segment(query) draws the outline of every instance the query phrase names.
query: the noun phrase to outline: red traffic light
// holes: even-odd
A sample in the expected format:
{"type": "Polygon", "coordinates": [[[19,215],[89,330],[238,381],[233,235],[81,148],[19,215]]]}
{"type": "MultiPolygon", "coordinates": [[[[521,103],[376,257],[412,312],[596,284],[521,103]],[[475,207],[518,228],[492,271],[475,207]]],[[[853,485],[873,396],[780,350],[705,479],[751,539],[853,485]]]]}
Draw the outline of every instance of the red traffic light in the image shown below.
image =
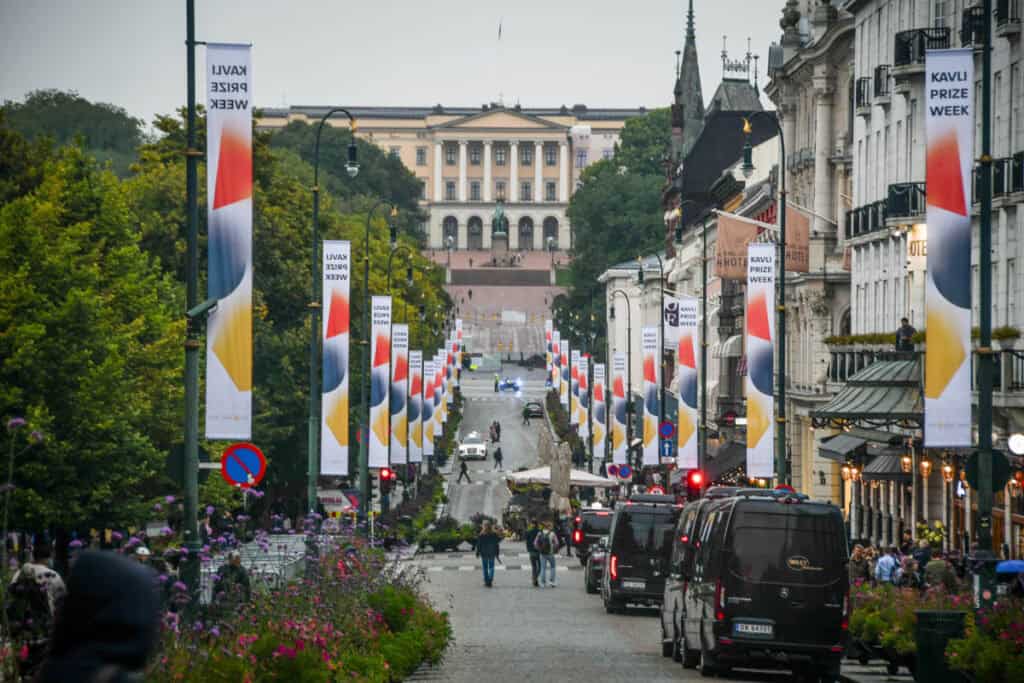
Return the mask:
{"type": "Polygon", "coordinates": [[[692,470],[687,474],[688,485],[692,487],[700,487],[703,483],[704,479],[704,475],[702,471],[698,470],[692,470]]]}
{"type": "Polygon", "coordinates": [[[395,472],[389,468],[382,468],[379,473],[379,477],[382,481],[386,481],[395,478],[395,472]]]}

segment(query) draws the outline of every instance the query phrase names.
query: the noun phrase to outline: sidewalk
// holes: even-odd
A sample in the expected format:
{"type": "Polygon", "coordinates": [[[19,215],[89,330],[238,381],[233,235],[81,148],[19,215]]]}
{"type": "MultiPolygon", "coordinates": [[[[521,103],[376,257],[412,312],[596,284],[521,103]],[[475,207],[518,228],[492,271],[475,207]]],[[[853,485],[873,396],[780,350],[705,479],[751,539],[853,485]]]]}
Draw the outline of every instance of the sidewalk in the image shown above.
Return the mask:
{"type": "Polygon", "coordinates": [[[901,667],[896,675],[890,675],[887,671],[885,662],[879,661],[873,661],[866,665],[862,665],[854,660],[844,660],[842,666],[841,679],[847,683],[873,683],[888,682],[913,683],[913,677],[905,667],[901,667]]]}

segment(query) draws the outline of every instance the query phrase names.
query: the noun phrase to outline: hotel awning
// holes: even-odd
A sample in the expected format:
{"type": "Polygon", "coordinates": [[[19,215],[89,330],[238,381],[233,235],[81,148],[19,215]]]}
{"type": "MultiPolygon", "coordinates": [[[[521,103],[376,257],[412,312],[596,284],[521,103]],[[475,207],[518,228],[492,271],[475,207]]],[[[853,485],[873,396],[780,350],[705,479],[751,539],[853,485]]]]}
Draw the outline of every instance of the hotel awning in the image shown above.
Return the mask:
{"type": "Polygon", "coordinates": [[[908,428],[920,428],[923,420],[920,362],[916,359],[879,360],[849,378],[846,384],[826,406],[810,414],[816,427],[852,425],[871,428],[897,426],[908,428]]]}
{"type": "Polygon", "coordinates": [[[865,481],[911,481],[912,475],[902,471],[901,462],[901,456],[896,454],[884,454],[876,457],[867,465],[863,468],[862,477],[865,481]]]}
{"type": "Polygon", "coordinates": [[[867,440],[843,433],[829,438],[820,442],[819,449],[819,454],[824,458],[842,463],[849,459],[856,451],[865,445],[867,440]]]}

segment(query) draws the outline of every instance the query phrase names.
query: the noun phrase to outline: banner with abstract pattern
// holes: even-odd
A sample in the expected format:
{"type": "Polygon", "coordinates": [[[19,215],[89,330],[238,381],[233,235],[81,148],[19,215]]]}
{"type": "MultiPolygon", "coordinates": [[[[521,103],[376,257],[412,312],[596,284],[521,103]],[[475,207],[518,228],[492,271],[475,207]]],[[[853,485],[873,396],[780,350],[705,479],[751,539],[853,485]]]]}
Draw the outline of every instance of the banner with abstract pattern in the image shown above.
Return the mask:
{"type": "Polygon", "coordinates": [[[928,342],[925,357],[925,419],[924,438],[926,447],[966,447],[972,445],[972,405],[970,373],[971,334],[971,186],[973,158],[974,115],[973,98],[973,51],[969,49],[927,50],[925,79],[926,173],[927,270],[925,295],[928,342]]]}
{"type": "Polygon", "coordinates": [[[642,462],[644,466],[656,466],[660,464],[658,424],[660,412],[659,408],[660,366],[659,358],[661,351],[658,327],[646,326],[642,328],[641,340],[643,377],[643,413],[642,462]]]}
{"type": "Polygon", "coordinates": [[[423,456],[430,459],[434,454],[434,440],[436,432],[436,421],[434,417],[433,384],[433,379],[435,371],[433,360],[424,360],[423,365],[422,404],[422,415],[421,422],[423,437],[423,456]]]}
{"type": "Polygon", "coordinates": [[[578,395],[577,403],[579,412],[578,419],[578,433],[580,437],[585,443],[590,434],[590,398],[589,375],[589,356],[585,354],[581,354],[579,358],[579,368],[577,373],[578,395]]]}
{"type": "Polygon", "coordinates": [[[463,366],[463,319],[456,319],[456,341],[455,368],[455,387],[461,387],[461,370],[463,366]]]}
{"type": "Polygon", "coordinates": [[[552,388],[560,398],[561,394],[560,385],[561,381],[560,358],[560,332],[557,330],[552,330],[552,367],[551,382],[552,388]]]}
{"type": "Polygon", "coordinates": [[[409,329],[407,324],[393,324],[391,336],[392,356],[391,362],[390,413],[390,451],[389,460],[391,464],[406,464],[408,460],[408,423],[407,402],[409,371],[408,353],[409,339],[409,329]]]}
{"type": "Polygon", "coordinates": [[[250,45],[207,44],[207,165],[208,229],[208,298],[218,300],[207,319],[206,408],[206,438],[220,440],[247,440],[251,438],[252,406],[252,294],[253,274],[252,251],[252,86],[250,45]]]}
{"type": "Polygon", "coordinates": [[[435,436],[441,436],[443,432],[443,426],[447,419],[446,403],[444,399],[445,367],[446,352],[442,349],[435,356],[435,376],[433,381],[435,424],[435,436]]]}
{"type": "Polygon", "coordinates": [[[392,300],[390,296],[373,296],[371,307],[371,353],[370,430],[368,462],[370,468],[382,468],[388,466],[389,426],[390,408],[389,401],[391,350],[390,338],[391,326],[392,300]]]}
{"type": "Polygon", "coordinates": [[[572,414],[570,407],[571,381],[570,376],[571,359],[572,357],[571,348],[568,340],[563,339],[560,343],[559,364],[560,376],[560,403],[572,414]]]}
{"type": "Polygon", "coordinates": [[[678,340],[677,344],[678,388],[677,467],[681,469],[693,469],[698,467],[698,387],[699,381],[697,359],[699,307],[697,298],[682,295],[678,300],[678,340]]]}
{"type": "Polygon", "coordinates": [[[613,462],[618,465],[627,464],[627,387],[627,377],[626,373],[627,359],[625,352],[615,351],[612,358],[611,395],[611,442],[613,462]]]}
{"type": "Polygon", "coordinates": [[[771,478],[774,474],[774,441],[772,437],[774,406],[773,383],[773,360],[775,332],[775,316],[771,313],[775,310],[776,245],[768,243],[750,243],[748,247],[747,269],[746,334],[747,374],[746,380],[747,424],[747,454],[746,475],[751,478],[771,478]]]}
{"type": "Polygon", "coordinates": [[[552,370],[552,343],[553,321],[549,319],[545,321],[544,333],[545,335],[545,357],[547,377],[550,378],[552,370]]]}
{"type": "Polygon", "coordinates": [[[591,434],[594,463],[602,462],[606,456],[607,419],[606,396],[606,366],[602,363],[595,363],[593,371],[593,378],[591,434]]]}
{"type": "Polygon", "coordinates": [[[570,367],[569,371],[570,381],[570,397],[569,411],[570,425],[578,425],[580,421],[579,409],[580,387],[579,378],[580,352],[577,350],[572,350],[570,357],[570,367]]]}
{"type": "Polygon", "coordinates": [[[348,476],[349,470],[349,353],[350,321],[350,243],[346,241],[323,241],[322,298],[324,313],[322,324],[321,458],[320,473],[324,475],[348,476]]]}
{"type": "Polygon", "coordinates": [[[409,463],[420,463],[423,459],[423,450],[422,397],[423,375],[423,359],[421,350],[409,350],[409,396],[408,405],[409,463]]]}

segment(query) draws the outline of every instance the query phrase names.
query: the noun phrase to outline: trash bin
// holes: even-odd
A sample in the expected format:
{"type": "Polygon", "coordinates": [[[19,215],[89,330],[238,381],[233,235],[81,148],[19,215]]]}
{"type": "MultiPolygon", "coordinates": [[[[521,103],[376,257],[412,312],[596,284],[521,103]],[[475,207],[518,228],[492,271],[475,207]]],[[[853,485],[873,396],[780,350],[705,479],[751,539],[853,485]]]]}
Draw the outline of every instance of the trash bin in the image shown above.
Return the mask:
{"type": "Polygon", "coordinates": [[[965,627],[965,613],[960,611],[930,610],[915,611],[916,619],[915,637],[917,649],[916,666],[913,678],[919,683],[929,683],[938,681],[949,682],[962,681],[963,679],[958,672],[951,671],[947,666],[945,658],[946,643],[951,639],[964,637],[965,627]]]}

